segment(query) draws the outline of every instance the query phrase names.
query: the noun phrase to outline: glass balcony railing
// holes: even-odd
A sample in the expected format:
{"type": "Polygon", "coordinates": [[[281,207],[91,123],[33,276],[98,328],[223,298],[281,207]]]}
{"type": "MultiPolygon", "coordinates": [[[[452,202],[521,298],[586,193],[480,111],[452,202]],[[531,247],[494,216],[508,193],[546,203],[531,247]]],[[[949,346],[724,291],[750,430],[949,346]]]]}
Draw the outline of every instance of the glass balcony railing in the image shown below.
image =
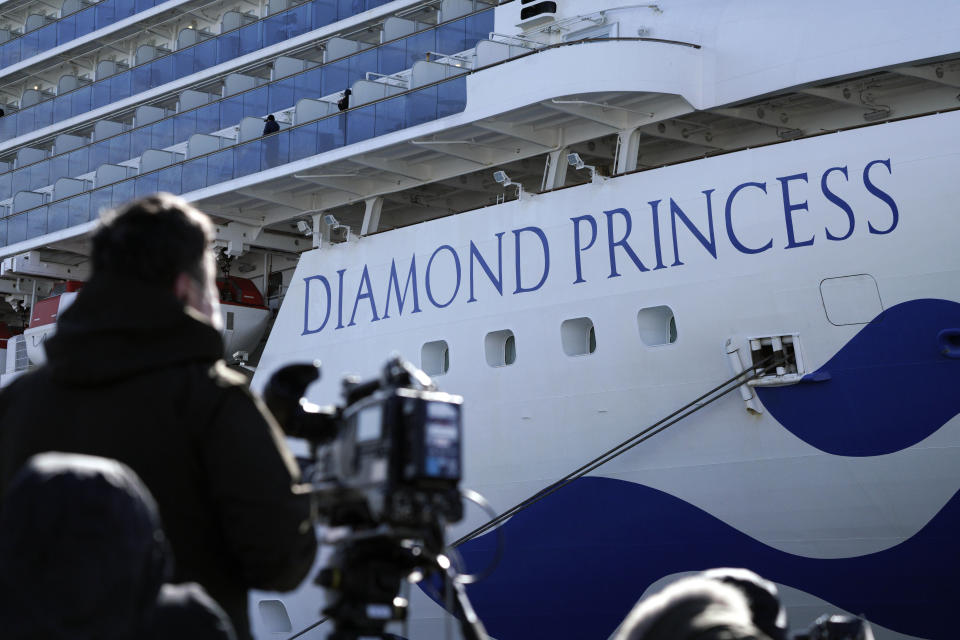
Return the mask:
{"type": "Polygon", "coordinates": [[[333,23],[357,13],[385,4],[391,0],[313,0],[305,3],[116,74],[0,118],[0,139],[11,139],[142,92],[333,23]]]}
{"type": "Polygon", "coordinates": [[[139,156],[148,149],[162,149],[187,140],[195,133],[212,133],[238,124],[245,117],[259,117],[293,107],[303,98],[318,98],[341,91],[364,77],[368,71],[388,75],[410,68],[428,52],[452,54],[472,48],[493,30],[493,8],[440,25],[272,82],[168,117],[148,125],[143,126],[5,173],[0,174],[0,200],[4,200],[21,191],[30,191],[54,184],[59,178],[80,176],[94,171],[103,164],[118,164],[139,156]]]}
{"type": "Polygon", "coordinates": [[[304,124],[274,134],[185,161],[22,212],[0,220],[0,247],[37,237],[96,219],[102,209],[115,207],[128,200],[158,191],[184,194],[395,131],[461,112],[466,107],[466,77],[451,79],[304,124]]]}
{"type": "Polygon", "coordinates": [[[85,35],[160,4],[167,0],[104,0],[96,4],[65,16],[57,20],[0,45],[0,68],[4,68],[85,35]]]}

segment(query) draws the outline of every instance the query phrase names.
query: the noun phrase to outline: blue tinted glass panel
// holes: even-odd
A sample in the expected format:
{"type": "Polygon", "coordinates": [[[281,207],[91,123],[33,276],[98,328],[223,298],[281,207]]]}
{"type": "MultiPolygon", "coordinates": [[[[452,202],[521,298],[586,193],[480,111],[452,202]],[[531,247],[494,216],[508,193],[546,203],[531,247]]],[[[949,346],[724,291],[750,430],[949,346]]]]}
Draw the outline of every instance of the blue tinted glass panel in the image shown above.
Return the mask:
{"type": "Polygon", "coordinates": [[[290,155],[289,160],[292,161],[309,157],[317,153],[317,123],[312,124],[299,127],[290,133],[289,148],[290,155]]]}
{"type": "Polygon", "coordinates": [[[22,214],[9,218],[8,231],[8,244],[11,244],[25,240],[27,236],[27,216],[22,214]]]}
{"type": "Polygon", "coordinates": [[[424,60],[427,52],[436,50],[436,44],[435,40],[436,34],[436,30],[430,30],[406,38],[406,58],[403,68],[411,68],[415,61],[424,60]]]}
{"type": "Polygon", "coordinates": [[[129,92],[125,97],[139,93],[148,90],[151,86],[151,76],[150,63],[130,70],[131,78],[129,92]]]}
{"type": "Polygon", "coordinates": [[[235,152],[236,176],[238,177],[255,173],[260,171],[262,143],[261,140],[236,147],[235,152]]]}
{"type": "Polygon", "coordinates": [[[151,194],[157,192],[158,180],[158,172],[153,172],[137,177],[135,180],[135,188],[134,192],[136,198],[141,198],[151,194]]]}
{"type": "Polygon", "coordinates": [[[131,158],[130,148],[131,149],[130,133],[113,137],[109,141],[110,147],[109,164],[118,164],[123,161],[131,158]]]}
{"type": "Polygon", "coordinates": [[[153,87],[159,86],[168,82],[174,79],[173,68],[173,56],[165,56],[152,61],[149,65],[151,82],[153,87]]]}
{"type": "Polygon", "coordinates": [[[134,74],[134,71],[126,71],[109,78],[111,101],[117,101],[130,95],[131,80],[134,74]]]}
{"type": "Polygon", "coordinates": [[[191,135],[197,132],[197,110],[192,110],[178,114],[173,120],[174,126],[174,137],[176,141],[181,141],[185,140],[191,135]]]}
{"type": "Polygon", "coordinates": [[[112,188],[111,207],[116,208],[134,198],[134,180],[126,180],[124,181],[115,183],[112,188]]]}
{"type": "Polygon", "coordinates": [[[317,124],[317,152],[320,153],[344,146],[346,119],[346,114],[339,114],[339,115],[319,121],[317,124]]]}
{"type": "Polygon", "coordinates": [[[272,113],[291,106],[295,104],[294,97],[295,80],[291,78],[271,84],[268,91],[269,98],[267,111],[272,113]]]}
{"type": "Polygon", "coordinates": [[[338,10],[339,18],[342,19],[362,12],[366,10],[366,8],[364,0],[338,0],[338,10]]]}
{"type": "Polygon", "coordinates": [[[58,44],[65,43],[77,37],[77,18],[75,14],[64,18],[56,24],[58,44]]]}
{"type": "Polygon", "coordinates": [[[59,155],[50,159],[50,178],[54,181],[59,178],[69,176],[69,155],[59,155]]]}
{"type": "Polygon", "coordinates": [[[314,0],[310,3],[313,12],[312,21],[312,27],[315,29],[332,23],[337,20],[337,11],[336,0],[314,0]]]}
{"type": "Polygon", "coordinates": [[[307,32],[311,30],[310,17],[310,9],[309,4],[303,4],[287,12],[287,38],[292,38],[307,32]]]}
{"type": "Polygon", "coordinates": [[[0,175],[0,199],[6,199],[12,196],[11,186],[12,182],[12,173],[7,173],[0,175]]]}
{"type": "Polygon", "coordinates": [[[96,29],[95,18],[96,20],[95,12],[92,8],[77,13],[75,15],[77,27],[77,32],[78,36],[90,33],[96,29]]]}
{"type": "Polygon", "coordinates": [[[465,20],[458,20],[442,26],[437,29],[437,51],[441,53],[450,54],[461,52],[465,49],[465,20]]]}
{"type": "MultiPolygon", "coordinates": [[[[275,167],[288,162],[289,156],[289,144],[290,132],[283,132],[276,135],[270,136],[266,138],[262,141],[263,155],[263,167],[268,168],[275,167]]],[[[293,133],[298,133],[298,129],[293,133]]]]}
{"type": "Polygon", "coordinates": [[[190,48],[183,51],[178,51],[172,55],[173,63],[173,69],[174,77],[179,78],[189,75],[194,72],[194,49],[190,48]]]}
{"type": "Polygon", "coordinates": [[[219,105],[220,109],[220,119],[221,126],[229,126],[239,123],[243,116],[243,95],[237,95],[222,101],[219,105]]]}
{"type": "Polygon", "coordinates": [[[281,13],[269,17],[263,22],[264,42],[264,46],[268,46],[286,39],[286,13],[281,13]]]}
{"type": "Polygon", "coordinates": [[[49,185],[53,182],[50,178],[48,160],[33,164],[28,168],[30,175],[30,189],[32,190],[49,185]]]}
{"type": "Polygon", "coordinates": [[[37,129],[50,125],[53,121],[53,113],[54,105],[53,101],[45,101],[29,109],[32,113],[34,124],[37,129]]]}
{"type": "Polygon", "coordinates": [[[41,208],[33,210],[26,214],[27,220],[27,238],[36,238],[46,233],[47,211],[47,207],[41,207],[41,208]]]}
{"type": "Polygon", "coordinates": [[[232,179],[233,175],[233,149],[229,149],[207,156],[207,167],[206,186],[220,183],[232,179]]]}
{"type": "Polygon", "coordinates": [[[57,24],[54,23],[46,26],[37,31],[39,51],[46,51],[57,46],[57,24]]]}
{"type": "Polygon", "coordinates": [[[375,135],[379,136],[400,129],[404,127],[404,119],[405,111],[403,98],[394,98],[375,104],[375,110],[376,116],[375,135]]]}
{"type": "Polygon", "coordinates": [[[206,185],[206,157],[187,162],[182,165],[182,189],[181,193],[187,193],[202,188],[206,185]]]}
{"type": "MultiPolygon", "coordinates": [[[[51,101],[53,112],[52,120],[58,122],[68,118],[76,113],[73,109],[71,103],[72,94],[64,94],[51,101]]],[[[30,110],[31,115],[35,115],[35,107],[30,110]]]]}
{"type": "MultiPolygon", "coordinates": [[[[322,91],[321,95],[325,96],[337,92],[341,92],[349,87],[348,76],[348,71],[349,65],[346,59],[326,65],[323,69],[322,82],[322,91]]],[[[299,89],[301,83],[298,76],[297,85],[299,89]]]]}
{"type": "Polygon", "coordinates": [[[111,100],[110,90],[110,86],[109,82],[96,82],[92,86],[91,108],[94,109],[110,104],[111,100]]]}
{"type": "Polygon", "coordinates": [[[35,31],[24,36],[19,39],[20,47],[20,56],[19,60],[23,60],[35,55],[39,52],[39,34],[35,31]]]}
{"type": "Polygon", "coordinates": [[[132,130],[128,135],[130,143],[127,157],[120,160],[114,160],[117,162],[142,155],[144,151],[151,149],[151,135],[149,126],[132,130]]]}
{"type": "Polygon", "coordinates": [[[100,165],[109,163],[109,142],[105,141],[101,141],[91,146],[90,157],[89,162],[91,170],[96,170],[100,165]]]}
{"type": "Polygon", "coordinates": [[[82,147],[73,151],[68,154],[69,164],[69,176],[75,176],[82,175],[88,171],[89,148],[85,147],[82,147]]]}
{"type": "Polygon", "coordinates": [[[428,88],[413,92],[405,96],[406,108],[406,115],[405,120],[408,127],[430,121],[436,119],[437,86],[433,86],[428,88]]]}
{"type": "Polygon", "coordinates": [[[221,124],[220,115],[220,106],[217,102],[201,107],[196,110],[197,118],[197,132],[211,132],[227,126],[221,124]]]}
{"type": "Polygon", "coordinates": [[[158,171],[158,183],[157,187],[159,191],[167,192],[177,194],[181,193],[181,178],[183,165],[175,165],[158,171]]]}
{"type": "Polygon", "coordinates": [[[48,228],[51,233],[68,227],[68,204],[65,200],[48,205],[48,228]]]}
{"type": "Polygon", "coordinates": [[[6,220],[0,220],[0,246],[6,246],[8,243],[8,237],[7,232],[8,228],[8,224],[6,220]]]}
{"type": "Polygon", "coordinates": [[[112,187],[107,187],[96,189],[90,193],[90,199],[89,214],[91,220],[97,219],[102,212],[112,208],[111,198],[112,194],[112,187]]]}
{"type": "Polygon", "coordinates": [[[217,39],[211,38],[193,47],[189,50],[192,54],[193,58],[193,71],[196,72],[206,69],[217,63],[217,39]]]}
{"type": "Polygon", "coordinates": [[[371,71],[376,72],[378,55],[376,49],[371,49],[352,56],[348,60],[348,82],[350,85],[359,80],[365,79],[367,71],[371,71]]]}
{"type": "Polygon", "coordinates": [[[30,168],[24,168],[13,172],[12,175],[12,192],[15,194],[21,191],[26,191],[31,189],[30,181],[30,168]]]}
{"type": "Polygon", "coordinates": [[[238,55],[243,55],[258,50],[262,45],[260,33],[262,26],[259,22],[248,25],[237,30],[239,37],[239,46],[238,55]]]}
{"type": "Polygon", "coordinates": [[[153,124],[151,128],[151,144],[153,148],[164,148],[174,144],[174,124],[173,119],[164,119],[153,124]]]}
{"type": "Polygon", "coordinates": [[[100,3],[95,6],[95,27],[98,29],[105,27],[115,21],[115,13],[113,4],[115,4],[109,0],[100,3]]]}
{"type": "Polygon", "coordinates": [[[237,30],[223,35],[217,38],[217,62],[220,63],[236,58],[240,49],[239,40],[239,31],[237,30]]]}
{"type": "Polygon", "coordinates": [[[377,51],[378,57],[377,72],[389,75],[405,69],[405,64],[406,40],[400,40],[393,43],[382,46],[377,51]]]}
{"type": "Polygon", "coordinates": [[[479,40],[483,40],[488,38],[490,33],[494,31],[494,10],[490,10],[465,18],[465,48],[473,48],[479,40]]]}
{"type": "Polygon", "coordinates": [[[24,135],[32,132],[37,128],[34,126],[35,120],[34,113],[34,109],[27,109],[19,112],[17,115],[17,135],[24,135]]]}
{"type": "Polygon", "coordinates": [[[268,88],[265,86],[244,93],[242,96],[244,105],[243,114],[246,117],[262,117],[266,114],[268,107],[268,88]]]}
{"type": "Polygon", "coordinates": [[[69,225],[74,226],[91,220],[90,211],[90,194],[82,194],[67,200],[69,220],[69,225]]]}
{"type": "Polygon", "coordinates": [[[12,114],[4,117],[0,117],[0,137],[5,140],[13,138],[17,135],[16,126],[16,116],[12,114]]]}
{"type": "Polygon", "coordinates": [[[464,111],[466,101],[466,77],[461,77],[456,79],[437,85],[438,98],[437,109],[437,117],[439,118],[464,111]]]}

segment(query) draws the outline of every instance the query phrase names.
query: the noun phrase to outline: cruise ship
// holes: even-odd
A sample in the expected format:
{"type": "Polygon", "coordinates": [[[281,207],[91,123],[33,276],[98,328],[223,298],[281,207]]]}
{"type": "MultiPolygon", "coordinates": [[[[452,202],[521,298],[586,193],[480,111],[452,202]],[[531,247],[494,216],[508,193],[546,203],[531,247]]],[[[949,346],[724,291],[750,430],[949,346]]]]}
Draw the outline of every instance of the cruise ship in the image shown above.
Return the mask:
{"type": "MultiPolygon", "coordinates": [[[[3,0],[0,5],[0,197],[1,383],[43,361],[43,341],[88,275],[89,234],[102,210],[156,190],[180,194],[214,217],[229,361],[253,374],[256,390],[283,364],[321,359],[324,377],[308,391],[317,404],[337,402],[343,374],[375,375],[391,352],[404,355],[465,402],[465,481],[501,513],[651,425],[671,426],[457,548],[468,570],[483,569],[503,546],[500,564],[467,592],[492,638],[608,639],[637,599],[683,574],[715,566],[746,566],[777,583],[796,630],[826,611],[863,615],[881,640],[952,640],[960,570],[960,251],[960,4],[954,2],[673,0],[637,4],[623,0],[3,0]],[[728,379],[753,372],[747,384],[716,388],[728,379]],[[264,136],[268,114],[281,128],[264,136]],[[759,369],[776,354],[780,367],[759,369]]],[[[324,638],[323,593],[309,582],[293,594],[253,593],[250,615],[258,638],[324,638]]],[[[457,637],[451,615],[414,588],[410,621],[396,632],[412,640],[457,637]]],[[[487,521],[478,509],[449,532],[453,540],[487,521]]]]}

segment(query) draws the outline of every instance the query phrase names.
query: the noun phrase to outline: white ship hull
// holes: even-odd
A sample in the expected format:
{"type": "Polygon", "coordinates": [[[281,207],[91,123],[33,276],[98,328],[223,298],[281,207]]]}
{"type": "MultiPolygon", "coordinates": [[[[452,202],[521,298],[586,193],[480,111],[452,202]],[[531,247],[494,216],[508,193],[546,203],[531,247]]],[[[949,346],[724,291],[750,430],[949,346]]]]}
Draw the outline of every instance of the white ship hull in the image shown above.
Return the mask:
{"type": "MultiPolygon", "coordinates": [[[[796,627],[806,626],[824,608],[867,615],[883,638],[950,638],[949,604],[958,563],[954,541],[960,519],[956,495],[960,483],[957,379],[960,362],[942,355],[937,332],[960,326],[960,262],[955,251],[957,183],[960,112],[921,117],[691,162],[523,199],[303,254],[253,385],[287,362],[322,359],[325,378],[308,393],[316,403],[336,402],[341,374],[373,375],[394,350],[420,364],[424,344],[442,340],[448,344],[449,371],[436,378],[442,389],[465,396],[465,482],[503,511],[730,377],[727,341],[749,354],[749,337],[798,334],[804,372],[829,380],[756,390],[762,414],[748,411],[739,393],[730,394],[506,523],[507,556],[492,577],[469,591],[494,638],[607,637],[647,587],[669,575],[719,565],[745,565],[785,586],[796,627]],[[676,341],[646,347],[638,329],[638,311],[668,306],[676,320],[676,341]],[[562,344],[561,323],[585,316],[595,327],[596,351],[568,357],[562,344]],[[515,336],[515,363],[491,367],[484,337],[504,329],[515,336]],[[406,282],[415,256],[415,281],[406,282]]],[[[443,637],[446,623],[438,606],[416,600],[410,638],[443,637]]],[[[321,599],[317,592],[287,598],[294,626],[312,621],[321,599]]],[[[491,535],[462,548],[473,568],[493,554],[491,535]]],[[[478,512],[451,533],[454,538],[484,521],[478,512]]]]}

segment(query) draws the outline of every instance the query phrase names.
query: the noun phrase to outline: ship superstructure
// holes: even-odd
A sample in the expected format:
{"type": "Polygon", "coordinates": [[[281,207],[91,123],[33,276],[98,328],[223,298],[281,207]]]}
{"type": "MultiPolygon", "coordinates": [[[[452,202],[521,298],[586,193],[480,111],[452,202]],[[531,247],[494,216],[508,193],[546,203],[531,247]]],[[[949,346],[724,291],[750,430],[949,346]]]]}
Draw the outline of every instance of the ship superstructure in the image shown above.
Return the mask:
{"type": "MultiPolygon", "coordinates": [[[[960,8],[950,3],[774,3],[674,1],[636,4],[613,0],[311,0],[64,3],[60,12],[41,2],[6,0],[0,8],[0,225],[0,286],[7,300],[8,349],[18,349],[30,310],[59,283],[87,277],[87,237],[101,210],[158,190],[181,194],[215,218],[224,277],[255,283],[264,299],[256,307],[282,308],[268,342],[240,351],[234,360],[260,366],[254,385],[287,360],[322,358],[326,376],[312,400],[333,402],[340,373],[370,374],[396,348],[467,400],[467,478],[504,510],[634,431],[675,409],[767,352],[790,352],[788,366],[695,418],[719,428],[669,440],[652,455],[612,465],[603,485],[584,483],[518,534],[515,550],[540,568],[526,576],[507,569],[473,593],[496,638],[539,637],[543,629],[603,630],[657,581],[709,561],[763,559],[802,616],[832,605],[854,613],[884,612],[880,638],[948,638],[908,593],[865,589],[861,599],[829,577],[879,568],[827,562],[897,551],[934,524],[953,534],[957,408],[944,384],[956,376],[958,259],[953,251],[960,79],[960,8]],[[632,543],[607,538],[609,557],[561,515],[578,501],[628,515],[621,498],[684,526],[635,542],[641,555],[700,529],[731,553],[670,555],[643,576],[596,574],[599,585],[560,586],[607,562],[638,569],[617,559],[632,543]],[[919,391],[906,368],[928,357],[888,350],[922,326],[934,363],[919,391]],[[841,370],[889,372],[898,383],[843,386],[841,370]],[[898,402],[867,412],[845,397],[879,389],[898,402]],[[535,555],[542,538],[566,530],[563,556],[535,555]],[[829,409],[806,413],[797,392],[829,409]],[[914,393],[937,395],[903,413],[914,393]],[[281,131],[263,136],[266,116],[274,115],[281,131]],[[549,621],[551,609],[572,612],[549,621]]],[[[261,632],[294,633],[316,622],[315,591],[287,598],[258,594],[251,611],[261,632]]],[[[415,638],[442,637],[445,614],[423,597],[415,638]]],[[[923,553],[883,564],[887,572],[926,565],[923,553]]],[[[9,377],[31,365],[25,347],[5,373],[9,377]]],[[[641,523],[626,516],[608,526],[638,528],[641,523]]],[[[464,555],[483,558],[483,538],[464,555]]],[[[709,550],[695,535],[686,544],[709,550]]]]}

